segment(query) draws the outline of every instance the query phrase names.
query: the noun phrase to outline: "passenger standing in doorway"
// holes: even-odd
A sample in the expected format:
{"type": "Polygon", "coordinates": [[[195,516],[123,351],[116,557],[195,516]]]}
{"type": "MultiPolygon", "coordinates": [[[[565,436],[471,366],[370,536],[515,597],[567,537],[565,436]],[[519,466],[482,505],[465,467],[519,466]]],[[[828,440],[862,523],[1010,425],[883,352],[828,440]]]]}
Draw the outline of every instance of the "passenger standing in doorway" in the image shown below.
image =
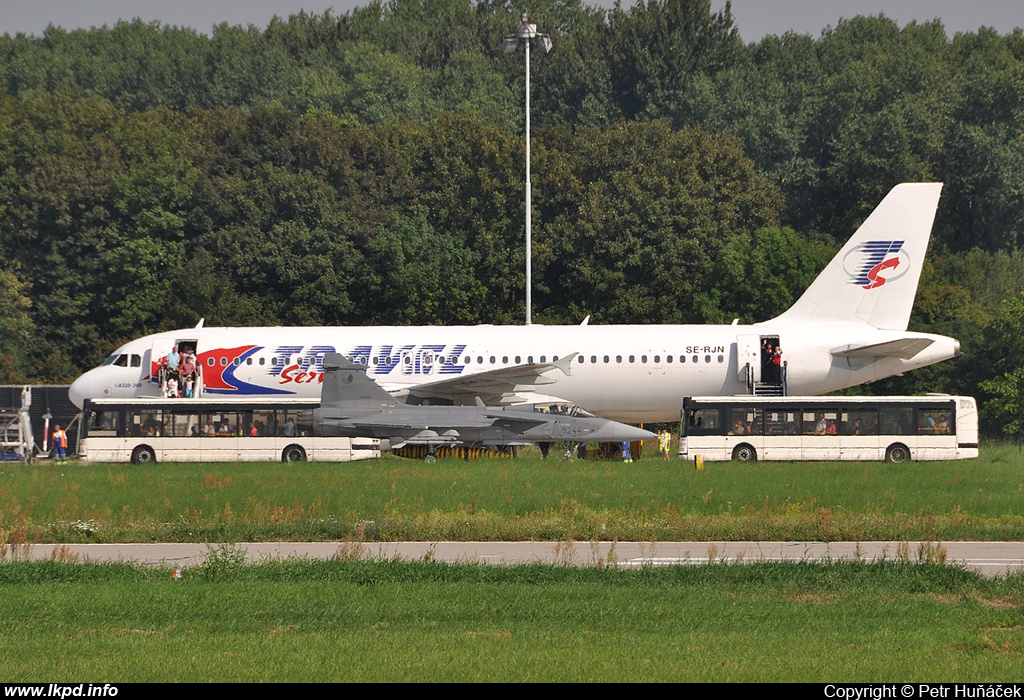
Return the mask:
{"type": "Polygon", "coordinates": [[[180,357],[176,344],[169,353],[165,357],[166,376],[164,378],[164,385],[168,394],[170,393],[169,384],[172,377],[175,381],[175,395],[177,392],[177,382],[179,373],[180,357]]]}
{"type": "Polygon", "coordinates": [[[781,347],[776,346],[772,359],[773,367],[773,372],[774,382],[779,385],[782,381],[782,373],[781,369],[782,363],[782,352],[781,347]]]}

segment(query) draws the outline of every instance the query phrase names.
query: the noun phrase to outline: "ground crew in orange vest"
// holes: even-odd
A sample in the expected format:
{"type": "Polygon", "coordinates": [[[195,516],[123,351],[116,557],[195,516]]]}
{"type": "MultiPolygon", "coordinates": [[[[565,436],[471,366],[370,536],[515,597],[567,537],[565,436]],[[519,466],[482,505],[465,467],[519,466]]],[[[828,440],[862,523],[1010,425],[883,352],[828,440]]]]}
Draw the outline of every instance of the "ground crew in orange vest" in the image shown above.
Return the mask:
{"type": "Polygon", "coordinates": [[[59,424],[56,424],[52,436],[52,442],[54,454],[58,463],[63,463],[67,461],[66,452],[68,443],[66,433],[59,424]]]}

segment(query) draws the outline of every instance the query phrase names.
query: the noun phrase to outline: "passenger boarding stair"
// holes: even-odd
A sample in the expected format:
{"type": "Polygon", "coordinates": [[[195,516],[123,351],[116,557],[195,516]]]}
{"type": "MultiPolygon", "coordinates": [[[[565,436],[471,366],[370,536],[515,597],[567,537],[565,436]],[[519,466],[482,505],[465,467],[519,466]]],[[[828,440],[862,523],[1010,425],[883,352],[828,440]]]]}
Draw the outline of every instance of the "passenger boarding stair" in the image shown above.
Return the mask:
{"type": "Polygon", "coordinates": [[[781,377],[781,381],[777,382],[763,381],[755,381],[753,368],[748,364],[746,367],[746,383],[747,393],[758,396],[784,396],[788,395],[787,382],[787,371],[788,367],[787,363],[783,363],[780,369],[781,377]]]}

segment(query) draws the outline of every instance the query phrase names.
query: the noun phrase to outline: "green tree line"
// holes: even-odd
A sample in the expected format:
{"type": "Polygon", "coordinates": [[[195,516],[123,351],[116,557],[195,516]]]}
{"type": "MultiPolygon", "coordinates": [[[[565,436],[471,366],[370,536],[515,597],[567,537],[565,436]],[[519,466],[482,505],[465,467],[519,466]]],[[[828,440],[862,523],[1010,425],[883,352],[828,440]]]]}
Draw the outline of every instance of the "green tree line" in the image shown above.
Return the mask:
{"type": "Polygon", "coordinates": [[[707,0],[654,0],[607,11],[572,0],[539,0],[529,6],[492,0],[396,0],[371,3],[346,14],[296,15],[261,28],[219,25],[209,33],[138,21],[73,32],[51,26],[40,36],[0,35],[0,246],[6,261],[0,276],[0,372],[6,380],[69,380],[128,338],[197,321],[220,324],[389,324],[518,323],[523,317],[523,61],[500,48],[526,9],[555,49],[533,60],[534,316],[541,322],[704,322],[764,320],[787,307],[886,192],[900,181],[944,181],[945,187],[911,328],[956,336],[963,342],[963,357],[880,385],[878,391],[948,390],[983,398],[987,429],[1017,431],[1024,395],[1022,229],[1024,180],[1024,34],[985,30],[948,37],[939,21],[901,27],[885,17],[853,17],[814,37],[792,33],[744,45],[727,8],[713,13],[707,0]]]}

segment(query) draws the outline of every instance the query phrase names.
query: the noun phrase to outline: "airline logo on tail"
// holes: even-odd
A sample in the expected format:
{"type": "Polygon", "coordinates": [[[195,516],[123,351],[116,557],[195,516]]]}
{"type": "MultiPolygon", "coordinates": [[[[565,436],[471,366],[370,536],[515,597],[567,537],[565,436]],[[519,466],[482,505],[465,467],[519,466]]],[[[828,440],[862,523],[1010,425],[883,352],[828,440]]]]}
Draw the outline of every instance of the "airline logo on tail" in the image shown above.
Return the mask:
{"type": "Polygon", "coordinates": [[[850,282],[867,290],[878,288],[889,282],[894,281],[910,270],[910,257],[903,249],[904,240],[880,241],[868,241],[852,248],[845,256],[843,262],[844,269],[850,277],[850,282]]]}

